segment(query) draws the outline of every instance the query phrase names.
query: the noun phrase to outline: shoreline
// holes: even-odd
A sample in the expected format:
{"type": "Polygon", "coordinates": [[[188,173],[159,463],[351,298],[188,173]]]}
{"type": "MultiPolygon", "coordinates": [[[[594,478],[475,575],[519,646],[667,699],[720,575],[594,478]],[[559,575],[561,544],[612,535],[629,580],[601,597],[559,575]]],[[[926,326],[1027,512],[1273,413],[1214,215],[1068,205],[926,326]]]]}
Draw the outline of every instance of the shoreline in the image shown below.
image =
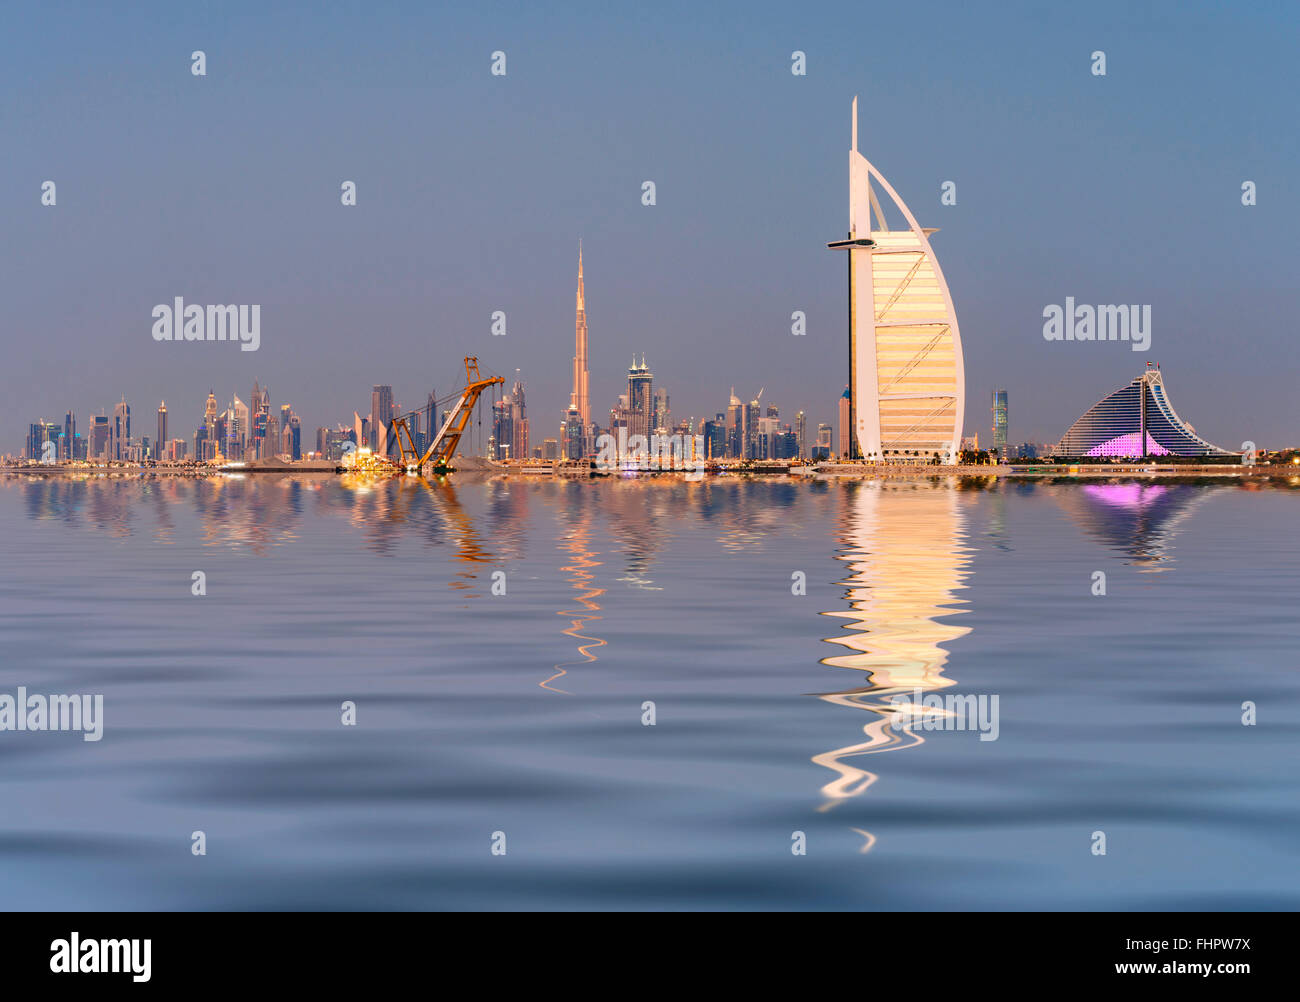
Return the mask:
{"type": "MultiPolygon", "coordinates": [[[[1300,477],[1300,464],[1250,465],[1065,464],[963,465],[954,466],[914,465],[873,466],[832,463],[811,466],[760,468],[717,468],[692,476],[691,480],[725,478],[781,478],[812,481],[845,480],[939,479],[948,478],[1054,480],[1147,480],[1188,478],[1269,479],[1300,477]]],[[[0,467],[0,476],[72,477],[82,479],[142,479],[176,477],[198,479],[265,474],[323,477],[341,477],[347,474],[330,464],[295,465],[287,463],[235,469],[208,469],[196,467],[78,467],[58,465],[18,467],[0,467]]],[[[504,466],[451,471],[466,476],[490,475],[530,479],[595,479],[688,478],[686,471],[624,471],[620,473],[592,473],[578,469],[513,468],[504,466]]]]}

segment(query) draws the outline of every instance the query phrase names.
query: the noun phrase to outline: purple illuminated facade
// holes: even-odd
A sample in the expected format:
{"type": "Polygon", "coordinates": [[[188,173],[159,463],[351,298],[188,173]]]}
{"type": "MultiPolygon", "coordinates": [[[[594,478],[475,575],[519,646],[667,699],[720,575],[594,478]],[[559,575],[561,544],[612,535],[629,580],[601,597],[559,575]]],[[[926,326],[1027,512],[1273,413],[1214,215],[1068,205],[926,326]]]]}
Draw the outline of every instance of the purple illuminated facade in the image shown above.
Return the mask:
{"type": "Polygon", "coordinates": [[[1159,367],[1149,367],[1142,375],[1105,397],[1087,411],[1071,426],[1052,453],[1058,457],[1122,459],[1139,459],[1154,456],[1208,457],[1234,455],[1199,437],[1191,426],[1181,419],[1171,406],[1159,367]]]}
{"type": "Polygon", "coordinates": [[[1085,454],[1089,457],[1117,458],[1144,455],[1170,455],[1171,451],[1163,447],[1148,433],[1146,437],[1146,452],[1142,453],[1140,433],[1128,433],[1109,440],[1094,447],[1085,454]]]}

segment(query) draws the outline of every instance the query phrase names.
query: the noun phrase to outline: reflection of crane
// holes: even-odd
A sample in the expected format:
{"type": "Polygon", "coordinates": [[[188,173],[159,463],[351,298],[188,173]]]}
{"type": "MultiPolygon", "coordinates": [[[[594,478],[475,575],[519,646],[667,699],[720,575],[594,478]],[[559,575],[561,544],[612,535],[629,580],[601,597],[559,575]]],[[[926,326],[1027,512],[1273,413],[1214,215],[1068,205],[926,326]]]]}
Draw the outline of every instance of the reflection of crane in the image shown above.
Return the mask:
{"type": "Polygon", "coordinates": [[[493,385],[504,384],[504,377],[497,376],[482,378],[479,372],[477,356],[464,358],[467,384],[454,407],[424,454],[420,455],[405,417],[394,418],[392,424],[401,452],[401,464],[409,471],[417,471],[430,462],[435,471],[445,471],[449,469],[474,406],[482,392],[493,385]]]}

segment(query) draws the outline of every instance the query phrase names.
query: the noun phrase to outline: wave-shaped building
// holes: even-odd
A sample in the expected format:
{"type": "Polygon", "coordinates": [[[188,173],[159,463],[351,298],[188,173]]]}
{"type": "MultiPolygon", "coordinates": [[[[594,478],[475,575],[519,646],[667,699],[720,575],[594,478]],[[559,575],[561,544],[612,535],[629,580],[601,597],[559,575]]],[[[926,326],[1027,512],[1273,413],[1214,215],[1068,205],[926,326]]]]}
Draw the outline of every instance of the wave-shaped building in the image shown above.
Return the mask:
{"type": "Polygon", "coordinates": [[[1140,376],[1101,399],[1074,422],[1053,451],[1059,457],[1102,458],[1143,458],[1151,456],[1177,456],[1198,457],[1235,455],[1199,437],[1193,427],[1179,417],[1169,399],[1160,369],[1149,366],[1140,376]]]}
{"type": "Polygon", "coordinates": [[[928,239],[935,229],[923,229],[884,176],[857,151],[857,102],[854,98],[850,154],[850,222],[848,238],[827,246],[848,251],[849,288],[851,421],[861,456],[870,461],[902,461],[935,458],[955,464],[960,449],[964,411],[964,367],[958,324],[946,281],[928,239]],[[891,199],[906,224],[903,229],[890,229],[872,181],[891,199]]]}

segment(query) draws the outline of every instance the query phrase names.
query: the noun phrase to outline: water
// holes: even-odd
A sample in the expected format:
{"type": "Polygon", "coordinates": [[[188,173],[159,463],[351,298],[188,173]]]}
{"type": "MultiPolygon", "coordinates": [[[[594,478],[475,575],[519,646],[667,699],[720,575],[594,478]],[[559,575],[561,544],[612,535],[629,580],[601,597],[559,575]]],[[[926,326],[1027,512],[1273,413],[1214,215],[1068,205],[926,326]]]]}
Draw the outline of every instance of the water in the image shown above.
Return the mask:
{"type": "Polygon", "coordinates": [[[1296,595],[1298,491],[1224,483],[1099,485],[962,482],[521,481],[391,482],[364,489],[329,477],[172,480],[28,478],[1,476],[3,692],[104,693],[105,735],[97,744],[70,733],[0,732],[0,901],[9,909],[831,908],[836,909],[1293,909],[1300,906],[1296,595]],[[902,719],[898,696],[997,695],[997,740],[902,719]],[[341,724],[343,701],[356,702],[357,726],[341,724]],[[191,854],[192,832],[205,832],[207,855],[191,854]],[[1243,727],[1243,701],[1254,702],[1259,723],[1243,727]],[[206,596],[191,595],[193,572],[206,574],[206,596]]]}

